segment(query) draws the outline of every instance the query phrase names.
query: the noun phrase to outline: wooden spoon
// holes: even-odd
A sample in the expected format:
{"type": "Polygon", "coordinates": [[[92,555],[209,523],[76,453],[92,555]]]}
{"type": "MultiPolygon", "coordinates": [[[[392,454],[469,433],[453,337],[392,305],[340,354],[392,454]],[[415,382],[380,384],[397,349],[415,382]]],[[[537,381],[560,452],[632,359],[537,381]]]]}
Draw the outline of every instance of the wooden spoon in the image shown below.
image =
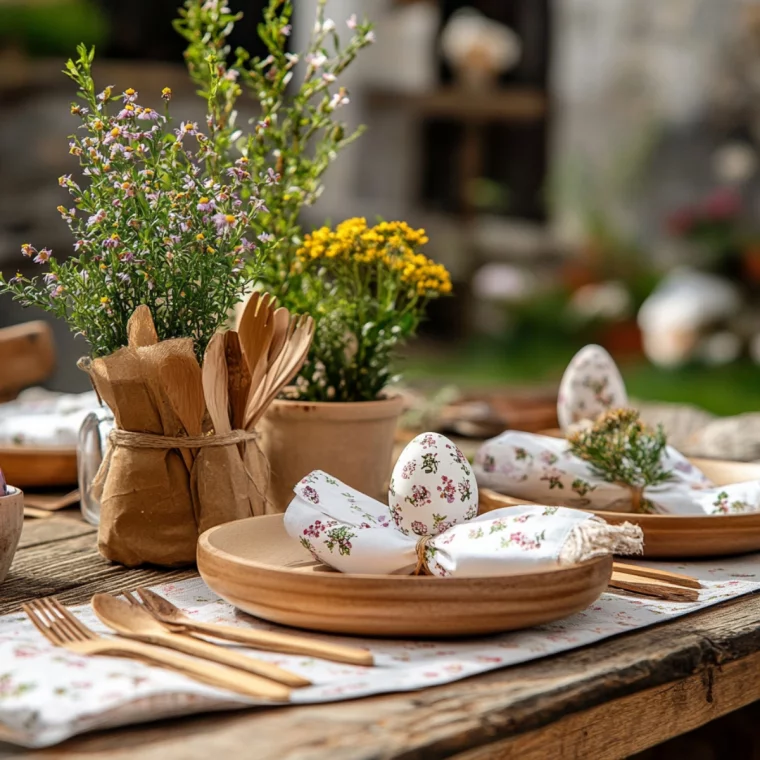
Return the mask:
{"type": "Polygon", "coordinates": [[[300,676],[277,666],[187,635],[169,632],[145,610],[108,594],[93,595],[92,602],[93,611],[102,622],[123,636],[166,648],[172,649],[207,660],[215,662],[293,687],[309,686],[311,682],[300,676]]]}
{"type": "Polygon", "coordinates": [[[157,344],[159,342],[154,322],[149,307],[143,304],[137,307],[129,319],[127,325],[128,346],[135,348],[145,347],[157,344]]]}
{"type": "Polygon", "coordinates": [[[228,386],[228,372],[225,348],[225,336],[221,333],[215,333],[208,345],[204,357],[202,372],[202,380],[204,396],[214,428],[216,434],[223,435],[231,432],[230,415],[230,402],[228,386]]]}
{"type": "Polygon", "coordinates": [[[333,661],[364,666],[374,666],[374,657],[370,651],[356,647],[319,641],[310,637],[256,630],[250,628],[195,621],[170,601],[146,588],[138,588],[137,592],[148,610],[158,620],[166,624],[204,635],[245,644],[251,647],[278,652],[311,656],[333,661]]]}
{"type": "Polygon", "coordinates": [[[251,386],[251,376],[248,364],[242,352],[238,334],[234,331],[229,331],[224,334],[225,340],[225,354],[227,369],[229,405],[230,403],[232,428],[236,430],[244,428],[245,411],[251,386]]]}
{"type": "Polygon", "coordinates": [[[248,430],[248,423],[253,415],[253,405],[268,369],[268,362],[269,350],[274,334],[274,305],[273,300],[267,293],[258,300],[258,309],[254,312],[252,307],[253,301],[249,301],[248,307],[241,318],[239,333],[241,345],[251,373],[251,382],[244,420],[245,426],[248,430]]]}
{"type": "Polygon", "coordinates": [[[270,386],[279,363],[284,355],[287,341],[291,338],[296,322],[295,318],[291,319],[289,311],[284,307],[280,307],[273,314],[273,335],[267,358],[267,364],[264,376],[258,387],[252,392],[252,396],[248,406],[254,413],[262,399],[268,395],[270,386]]]}
{"type": "Polygon", "coordinates": [[[268,385],[268,392],[257,405],[252,418],[250,428],[254,427],[261,418],[268,407],[280,392],[295,376],[301,368],[307,357],[314,332],[314,321],[312,317],[307,315],[301,315],[297,321],[297,325],[276,368],[272,381],[268,385]]]}
{"type": "MultiPolygon", "coordinates": [[[[203,417],[206,411],[201,369],[194,356],[175,355],[164,358],[159,368],[159,379],[164,392],[174,412],[189,437],[202,436],[203,417]]],[[[194,456],[190,449],[181,449],[188,469],[192,467],[194,456]]]]}

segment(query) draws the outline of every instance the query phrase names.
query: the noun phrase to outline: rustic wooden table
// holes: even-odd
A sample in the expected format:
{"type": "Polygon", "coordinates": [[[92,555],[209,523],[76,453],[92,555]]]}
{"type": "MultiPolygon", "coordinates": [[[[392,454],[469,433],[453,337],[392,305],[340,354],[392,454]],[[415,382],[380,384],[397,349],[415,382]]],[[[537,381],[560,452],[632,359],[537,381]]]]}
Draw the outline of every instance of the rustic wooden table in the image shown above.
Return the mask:
{"type": "MultiPolygon", "coordinates": [[[[252,710],[176,720],[78,737],[47,751],[27,752],[0,744],[0,757],[27,756],[116,760],[120,758],[204,760],[213,754],[268,760],[408,760],[455,757],[459,760],[578,758],[591,759],[620,758],[632,755],[752,703],[760,697],[760,596],[739,599],[685,618],[529,664],[422,691],[323,705],[252,710]]],[[[27,520],[11,574],[0,590],[0,614],[17,611],[23,601],[54,594],[67,604],[85,603],[96,591],[111,591],[190,577],[193,571],[131,570],[105,562],[96,552],[95,530],[72,513],[41,520],[27,520]]],[[[731,754],[739,760],[759,755],[731,754]]]]}

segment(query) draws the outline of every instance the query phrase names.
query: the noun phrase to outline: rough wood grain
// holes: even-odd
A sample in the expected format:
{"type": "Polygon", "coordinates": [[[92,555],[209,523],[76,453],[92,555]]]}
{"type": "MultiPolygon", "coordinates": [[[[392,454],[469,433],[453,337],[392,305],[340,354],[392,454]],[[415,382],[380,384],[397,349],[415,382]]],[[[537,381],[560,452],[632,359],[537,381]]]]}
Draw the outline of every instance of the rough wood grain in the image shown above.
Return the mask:
{"type": "Polygon", "coordinates": [[[475,750],[456,755],[456,760],[549,760],[567,757],[567,749],[572,746],[572,756],[597,760],[618,760],[658,744],[751,703],[760,696],[760,652],[745,658],[729,663],[717,674],[712,669],[680,681],[644,691],[557,721],[547,728],[525,734],[475,750]]]}
{"type": "Polygon", "coordinates": [[[189,577],[195,573],[191,570],[130,569],[108,562],[99,555],[96,548],[95,529],[84,523],[64,518],[54,518],[42,522],[26,520],[21,540],[23,548],[18,549],[8,577],[0,589],[0,615],[18,611],[22,602],[44,596],[57,595],[64,604],[77,604],[87,602],[94,593],[135,588],[139,586],[170,582],[189,577]],[[53,537],[60,530],[59,539],[53,537]]]}

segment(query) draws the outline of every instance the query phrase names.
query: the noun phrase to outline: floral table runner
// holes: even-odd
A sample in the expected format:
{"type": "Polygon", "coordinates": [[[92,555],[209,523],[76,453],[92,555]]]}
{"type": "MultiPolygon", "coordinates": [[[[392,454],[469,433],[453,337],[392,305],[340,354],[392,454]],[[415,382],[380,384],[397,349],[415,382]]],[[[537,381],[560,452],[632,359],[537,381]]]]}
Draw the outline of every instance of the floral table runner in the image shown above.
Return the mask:
{"type": "MultiPolygon", "coordinates": [[[[665,621],[760,589],[760,554],[720,561],[673,564],[656,563],[658,567],[688,573],[700,579],[705,587],[696,603],[679,603],[649,600],[643,597],[606,593],[586,610],[563,620],[524,631],[451,642],[367,640],[312,634],[319,638],[368,647],[375,655],[377,667],[367,668],[333,663],[313,658],[256,651],[255,655],[308,677],[314,685],[293,692],[292,703],[330,702],[390,692],[415,690],[559,653],[629,631],[665,621]]],[[[0,739],[30,747],[48,746],[88,730],[156,720],[161,718],[253,705],[257,702],[190,681],[183,676],[124,659],[80,656],[50,646],[21,613],[0,617],[0,739]]],[[[153,587],[199,620],[278,630],[276,626],[242,615],[208,589],[199,577],[179,583],[153,587]]],[[[83,622],[97,631],[105,631],[88,605],[74,609],[83,622]]]]}

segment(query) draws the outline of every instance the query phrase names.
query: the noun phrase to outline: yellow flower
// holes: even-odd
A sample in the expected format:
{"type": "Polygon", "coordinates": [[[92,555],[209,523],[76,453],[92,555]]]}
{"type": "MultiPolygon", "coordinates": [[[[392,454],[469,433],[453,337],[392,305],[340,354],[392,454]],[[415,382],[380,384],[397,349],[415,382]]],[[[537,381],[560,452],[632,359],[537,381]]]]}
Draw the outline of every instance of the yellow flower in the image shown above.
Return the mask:
{"type": "Polygon", "coordinates": [[[196,240],[200,241],[205,239],[205,235],[202,233],[198,233],[196,236],[196,240]]]}
{"type": "Polygon", "coordinates": [[[106,296],[104,296],[100,298],[101,305],[102,304],[106,305],[105,304],[109,303],[109,298],[106,296]]]}

